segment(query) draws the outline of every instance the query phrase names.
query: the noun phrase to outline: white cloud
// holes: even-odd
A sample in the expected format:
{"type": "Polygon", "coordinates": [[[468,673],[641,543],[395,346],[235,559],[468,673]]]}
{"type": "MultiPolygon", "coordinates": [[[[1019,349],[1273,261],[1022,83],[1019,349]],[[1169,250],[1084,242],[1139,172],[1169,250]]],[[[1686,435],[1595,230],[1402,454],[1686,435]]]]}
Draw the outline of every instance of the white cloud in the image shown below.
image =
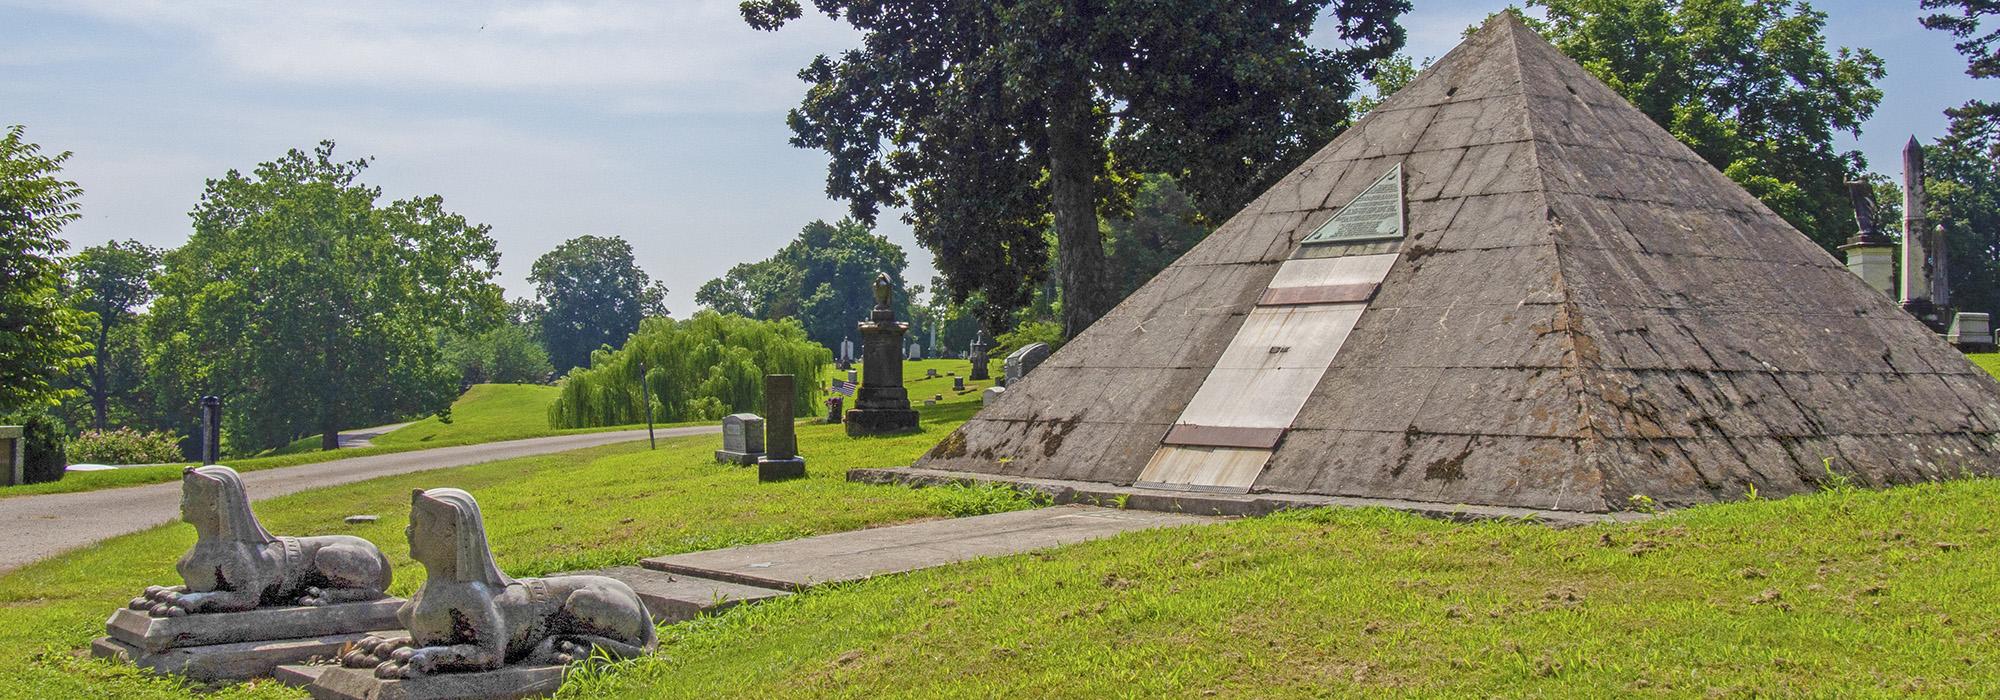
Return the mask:
{"type": "Polygon", "coordinates": [[[684,0],[660,3],[589,1],[489,4],[458,2],[239,3],[218,1],[79,0],[56,9],[190,38],[195,46],[237,79],[292,85],[347,85],[410,90],[463,89],[503,92],[550,92],[607,104],[651,100],[649,111],[768,111],[791,106],[800,92],[794,73],[815,53],[835,51],[857,43],[857,32],[814,14],[778,32],[759,32],[742,23],[734,0],[684,0]]]}

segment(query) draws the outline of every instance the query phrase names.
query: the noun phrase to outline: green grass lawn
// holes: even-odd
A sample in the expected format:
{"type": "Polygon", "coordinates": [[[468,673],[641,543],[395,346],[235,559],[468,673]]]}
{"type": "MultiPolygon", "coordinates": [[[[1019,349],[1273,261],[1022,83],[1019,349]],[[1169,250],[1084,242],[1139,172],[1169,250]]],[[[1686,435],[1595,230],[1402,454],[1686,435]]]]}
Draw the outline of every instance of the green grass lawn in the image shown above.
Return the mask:
{"type": "MultiPolygon", "coordinates": [[[[1703,506],[1644,521],[1561,530],[1521,523],[1450,524],[1382,510],[1307,511],[1208,526],[1137,533],[1038,554],[992,559],[825,589],[665,629],[660,654],[577,675],[563,695],[575,697],[1000,697],[1541,696],[1976,696],[2000,693],[2000,556],[1993,518],[2000,480],[1975,479],[1879,491],[1836,491],[1788,499],[1703,506]]],[[[284,534],[353,533],[378,541],[397,564],[396,592],[409,593],[422,577],[401,542],[409,487],[459,486],[480,497],[502,567],[528,575],[630,562],[644,556],[779,539],[952,513],[981,495],[845,483],[848,468],[906,464],[974,410],[973,398],[946,392],[948,403],[925,410],[924,434],[850,441],[831,425],[800,426],[811,479],[759,486],[749,470],[709,463],[715,437],[668,440],[657,453],[632,444],[436,471],[313,491],[258,504],[267,525],[284,534]],[[342,515],[380,513],[380,523],[348,527],[342,515]]],[[[111,609],[145,584],[167,582],[192,533],[179,524],[120,538],[0,577],[0,636],[15,653],[0,657],[0,696],[184,697],[191,689],[77,655],[111,609]]],[[[208,697],[298,698],[298,692],[261,683],[230,686],[208,697]]]]}
{"type": "MultiPolygon", "coordinates": [[[[799,435],[810,478],[760,485],[752,468],[714,464],[717,435],[664,440],[657,452],[633,443],[385,478],[260,501],[255,507],[267,527],[283,535],[354,534],[378,543],[397,566],[394,591],[405,596],[421,584],[423,569],[409,561],[403,536],[410,489],[449,486],[467,489],[480,499],[496,555],[510,574],[531,575],[633,563],[642,557],[790,538],[962,512],[967,501],[1026,507],[1027,499],[992,499],[990,493],[930,491],[847,483],[847,468],[907,465],[977,407],[962,402],[925,409],[924,433],[849,440],[838,425],[801,424],[799,435]],[[377,524],[346,525],[342,518],[357,513],[380,514],[377,524]]],[[[185,697],[189,688],[80,655],[112,610],[147,585],[178,582],[172,565],[192,543],[192,528],[178,524],[118,538],[0,576],[0,641],[14,653],[0,655],[0,697],[185,697]]],[[[303,697],[297,692],[266,682],[233,686],[212,697],[303,697]]]]}
{"type": "Polygon", "coordinates": [[[1977,365],[1996,377],[2000,377],[2000,353],[1984,353],[1982,354],[1968,354],[1967,357],[1977,365]]]}

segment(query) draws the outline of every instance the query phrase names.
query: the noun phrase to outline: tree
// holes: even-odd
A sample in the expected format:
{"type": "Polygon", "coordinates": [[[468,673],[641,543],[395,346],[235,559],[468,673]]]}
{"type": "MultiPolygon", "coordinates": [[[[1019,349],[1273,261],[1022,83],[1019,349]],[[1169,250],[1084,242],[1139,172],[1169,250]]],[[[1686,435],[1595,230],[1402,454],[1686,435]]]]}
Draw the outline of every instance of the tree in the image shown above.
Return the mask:
{"type": "Polygon", "coordinates": [[[804,226],[798,236],[770,259],[734,266],[725,277],[705,282],[696,300],[715,311],[768,320],[797,317],[812,340],[830,348],[855,334],[855,324],[865,319],[874,305],[872,285],[877,273],[888,273],[896,289],[899,308],[908,300],[902,276],[907,263],[904,251],[884,236],[875,234],[858,221],[847,219],[833,225],[818,220],[804,226]]]}
{"type": "Polygon", "coordinates": [[[17,125],[0,134],[0,414],[55,406],[62,393],[55,383],[66,373],[81,366],[90,348],[82,336],[83,316],[64,304],[60,292],[63,268],[58,257],[68,246],[60,237],[61,228],[78,217],[80,186],[58,176],[70,152],[44,156],[39,145],[24,140],[24,128],[17,125]]]}
{"type": "Polygon", "coordinates": [[[1192,199],[1169,176],[1145,176],[1138,190],[1130,218],[1112,219],[1108,223],[1112,292],[1117,299],[1125,298],[1206,237],[1211,229],[1204,223],[1192,199]]]}
{"type": "Polygon", "coordinates": [[[311,152],[292,150],[246,175],[234,170],[210,181],[192,214],[195,230],[184,247],[168,253],[149,315],[149,371],[167,379],[161,401],[190,407],[196,391],[223,396],[230,446],[239,452],[283,445],[303,435],[320,434],[322,449],[336,449],[338,431],[365,421],[384,421],[421,413],[445,413],[457,394],[458,376],[444,356],[439,338],[495,323],[505,307],[493,278],[499,257],[488,228],[447,210],[435,195],[380,204],[381,189],[359,182],[369,160],[336,161],[332,141],[323,141],[311,152]]]}
{"type": "Polygon", "coordinates": [[[664,304],[666,288],[650,279],[636,264],[630,244],[621,238],[584,235],[564,242],[534,262],[529,279],[536,287],[542,309],[539,317],[542,339],[557,373],[588,364],[592,352],[601,347],[619,347],[647,315],[667,316],[664,304]]]}
{"type": "Polygon", "coordinates": [[[82,250],[69,260],[66,290],[70,307],[87,315],[86,333],[94,349],[87,363],[70,382],[81,390],[89,405],[91,426],[100,431],[109,428],[112,401],[125,397],[141,385],[144,375],[142,338],[139,332],[138,309],[153,299],[153,281],[161,264],[162,251],[135,241],[114,241],[82,250]]]}
{"type": "MultiPolygon", "coordinates": [[[[645,421],[649,412],[656,421],[716,420],[732,412],[764,410],[763,376],[778,373],[813,379],[821,376],[832,359],[830,350],[809,340],[796,320],[761,321],[702,310],[686,321],[650,317],[617,349],[604,348],[592,353],[590,366],[577,369],[563,380],[559,397],[549,410],[550,425],[567,428],[632,424],[645,421]]],[[[795,406],[816,406],[822,387],[816,379],[795,382],[795,406]]]]}
{"type": "Polygon", "coordinates": [[[456,336],[446,345],[446,353],[458,369],[462,384],[494,383],[539,384],[547,382],[553,370],[545,349],[535,341],[531,330],[523,324],[506,323],[478,334],[456,336]]]}
{"type": "Polygon", "coordinates": [[[1826,16],[1801,0],[1528,0],[1528,5],[1546,8],[1547,20],[1537,27],[1557,46],[1718,169],[1750,191],[1808,236],[1831,252],[1853,232],[1843,183],[1866,171],[1859,151],[1837,151],[1832,140],[1838,131],[1857,136],[1883,95],[1874,83],[1884,75],[1883,62],[1870,51],[1841,48],[1830,54],[1822,31],[1826,16]]]}
{"type": "MultiPolygon", "coordinates": [[[[1967,75],[1981,79],[2000,76],[2000,27],[1980,35],[1983,16],[2000,15],[2000,0],[1921,0],[1921,8],[1928,10],[1957,9],[1958,15],[1942,12],[1927,15],[1921,22],[1927,28],[1946,31],[1961,39],[1955,48],[1968,59],[1967,75]]],[[[1960,107],[1946,110],[1951,119],[1953,138],[1960,143],[1985,142],[1987,158],[2000,159],[2000,113],[2000,102],[1970,100],[1960,107]]]]}
{"type": "MultiPolygon", "coordinates": [[[[1345,124],[1356,77],[1401,46],[1404,34],[1394,20],[1409,8],[1408,0],[1008,0],[973,3],[887,3],[864,0],[814,0],[815,8],[862,31],[862,48],[814,59],[800,74],[812,86],[788,119],[797,146],[828,151],[827,194],[850,202],[854,216],[871,225],[882,206],[906,206],[918,240],[935,253],[956,301],[982,291],[987,303],[1008,310],[1024,303],[1050,263],[1041,232],[1052,220],[1057,240],[1055,263],[1066,332],[1077,334],[1117,301],[1109,294],[1099,213],[1123,211],[1137,171],[1175,175],[1211,218],[1231,213],[1327,141],[1345,124]],[[1344,49],[1322,51],[1305,43],[1316,19],[1329,5],[1344,49]]],[[[773,30],[802,15],[800,0],[749,0],[741,5],[747,23],[773,30]]]]}

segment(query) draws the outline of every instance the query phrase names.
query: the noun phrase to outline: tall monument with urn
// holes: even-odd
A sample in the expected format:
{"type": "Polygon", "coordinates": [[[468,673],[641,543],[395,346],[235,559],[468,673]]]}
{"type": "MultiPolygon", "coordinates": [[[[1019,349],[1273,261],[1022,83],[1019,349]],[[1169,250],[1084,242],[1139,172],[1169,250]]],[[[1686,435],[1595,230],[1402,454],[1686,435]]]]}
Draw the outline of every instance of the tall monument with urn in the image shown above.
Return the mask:
{"type": "Polygon", "coordinates": [[[868,320],[857,325],[863,339],[863,362],[861,382],[856,393],[855,408],[846,412],[846,433],[851,436],[876,435],[917,430],[918,414],[911,408],[902,378],[903,340],[909,324],[899,322],[891,302],[893,288],[889,275],[880,272],[874,283],[875,306],[868,320]]]}

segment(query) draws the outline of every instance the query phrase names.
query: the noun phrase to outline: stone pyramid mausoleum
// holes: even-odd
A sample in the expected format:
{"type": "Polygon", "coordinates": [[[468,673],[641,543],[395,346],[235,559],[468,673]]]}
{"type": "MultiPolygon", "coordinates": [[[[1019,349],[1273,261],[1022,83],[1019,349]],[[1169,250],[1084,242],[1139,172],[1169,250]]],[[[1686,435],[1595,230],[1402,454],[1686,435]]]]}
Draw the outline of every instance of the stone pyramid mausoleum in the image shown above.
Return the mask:
{"type": "Polygon", "coordinates": [[[1508,13],[1502,13],[1000,396],[915,466],[984,476],[1070,480],[1185,491],[1309,494],[1578,511],[1621,510],[1639,494],[1669,506],[1813,490],[1833,471],[1868,486],[1912,482],[2000,468],[2000,384],[1508,13]]]}

